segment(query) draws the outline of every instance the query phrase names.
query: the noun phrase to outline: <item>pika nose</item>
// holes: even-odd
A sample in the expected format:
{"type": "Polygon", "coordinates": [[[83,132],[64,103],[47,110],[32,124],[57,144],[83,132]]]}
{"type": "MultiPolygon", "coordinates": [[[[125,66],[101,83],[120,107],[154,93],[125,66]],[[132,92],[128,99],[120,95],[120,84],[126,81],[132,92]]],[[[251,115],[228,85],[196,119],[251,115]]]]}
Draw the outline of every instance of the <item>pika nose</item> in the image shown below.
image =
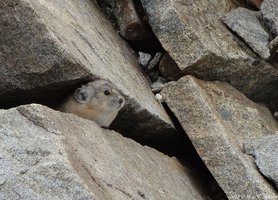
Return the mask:
{"type": "Polygon", "coordinates": [[[121,104],[122,104],[124,100],[121,98],[119,100],[120,105],[121,104]]]}

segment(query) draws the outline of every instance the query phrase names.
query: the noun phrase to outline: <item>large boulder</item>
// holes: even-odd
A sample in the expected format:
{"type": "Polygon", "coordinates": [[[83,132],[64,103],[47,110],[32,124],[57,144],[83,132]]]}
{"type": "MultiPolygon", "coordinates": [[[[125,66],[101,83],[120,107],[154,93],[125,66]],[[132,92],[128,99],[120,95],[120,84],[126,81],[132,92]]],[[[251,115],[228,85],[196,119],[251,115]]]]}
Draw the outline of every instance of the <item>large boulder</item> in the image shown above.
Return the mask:
{"type": "Polygon", "coordinates": [[[97,78],[108,79],[116,85],[126,98],[127,102],[117,121],[117,128],[123,132],[128,133],[127,127],[132,127],[133,134],[140,138],[164,137],[168,139],[176,137],[172,123],[162,106],[157,102],[152,93],[149,84],[141,70],[130,48],[120,38],[106,19],[102,16],[94,2],[90,0],[62,0],[58,1],[52,0],[17,0],[13,1],[3,0],[0,3],[0,64],[1,68],[0,81],[0,104],[2,108],[30,102],[38,102],[49,105],[55,104],[82,83],[97,78]],[[154,133],[160,132],[159,136],[154,133]]]}
{"type": "Polygon", "coordinates": [[[210,0],[206,1],[198,0],[190,0],[186,1],[174,0],[141,0],[144,7],[149,18],[149,22],[154,32],[165,49],[177,64],[184,74],[190,74],[204,80],[221,80],[229,83],[251,98],[257,101],[262,101],[268,104],[272,101],[278,105],[277,98],[278,100],[278,69],[275,67],[261,60],[238,38],[229,30],[222,21],[222,18],[230,11],[238,6],[234,1],[210,0]]]}
{"type": "Polygon", "coordinates": [[[265,176],[275,184],[277,189],[278,189],[278,164],[277,166],[278,160],[278,131],[276,134],[262,137],[250,142],[246,143],[244,147],[245,148],[245,152],[254,156],[255,157],[255,161],[258,167],[258,168],[264,176],[265,176]]]}
{"type": "Polygon", "coordinates": [[[268,47],[269,42],[270,38],[268,34],[264,29],[260,23],[261,13],[257,11],[253,11],[245,8],[240,8],[233,10],[226,15],[224,19],[224,23],[235,32],[252,48],[254,52],[258,53],[262,58],[266,59],[266,60],[270,58],[270,51],[268,47]]]}
{"type": "Polygon", "coordinates": [[[179,163],[177,159],[169,157],[149,147],[143,146],[112,131],[100,128],[97,124],[92,121],[82,119],[71,114],[61,113],[40,105],[34,104],[0,111],[0,199],[19,199],[23,200],[38,199],[60,200],[79,199],[177,199],[200,200],[207,199],[199,191],[191,172],[179,163]]]}
{"type": "Polygon", "coordinates": [[[278,124],[267,108],[254,103],[248,99],[241,93],[228,84],[221,82],[206,82],[195,78],[191,76],[182,77],[178,82],[173,82],[163,89],[161,94],[166,103],[179,121],[195,147],[198,153],[221,187],[229,199],[257,199],[259,200],[272,198],[277,200],[278,194],[274,189],[259,172],[254,164],[254,159],[250,156],[244,153],[244,144],[248,142],[263,136],[275,134],[278,130],[278,124]]]}
{"type": "Polygon", "coordinates": [[[275,37],[278,36],[278,1],[276,0],[264,0],[261,6],[261,10],[263,18],[265,21],[271,32],[275,37]]]}

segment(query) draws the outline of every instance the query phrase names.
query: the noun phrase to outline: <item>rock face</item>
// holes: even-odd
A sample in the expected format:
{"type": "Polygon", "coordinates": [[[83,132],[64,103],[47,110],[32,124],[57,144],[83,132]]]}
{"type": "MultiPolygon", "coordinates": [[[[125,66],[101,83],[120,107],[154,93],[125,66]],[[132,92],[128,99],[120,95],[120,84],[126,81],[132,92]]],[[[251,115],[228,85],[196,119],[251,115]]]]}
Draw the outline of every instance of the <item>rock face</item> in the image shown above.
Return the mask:
{"type": "Polygon", "coordinates": [[[0,147],[0,199],[70,199],[177,199],[200,200],[205,199],[197,189],[191,177],[191,173],[175,159],[164,155],[155,150],[148,147],[144,147],[129,139],[123,137],[115,132],[103,129],[91,121],[82,119],[73,115],[61,113],[39,105],[34,104],[6,110],[0,110],[0,136],[1,140],[0,147]]]}
{"type": "Polygon", "coordinates": [[[278,69],[264,62],[263,62],[244,46],[242,42],[233,35],[222,22],[221,18],[231,10],[236,8],[234,1],[207,0],[209,1],[195,0],[184,1],[174,0],[141,0],[142,3],[149,17],[149,21],[152,28],[162,45],[184,73],[193,75],[200,79],[209,80],[217,80],[224,81],[229,83],[252,99],[268,103],[269,99],[277,102],[277,96],[273,97],[278,88],[278,69]]]}
{"type": "MultiPolygon", "coordinates": [[[[262,0],[94,0],[0,0],[0,170],[0,200],[13,199],[85,200],[89,199],[180,200],[230,199],[263,200],[278,199],[278,159],[278,120],[278,71],[277,0],[264,0],[261,11],[253,11],[238,7],[248,7],[247,2],[259,8],[262,0]],[[95,122],[52,110],[61,107],[60,103],[82,85],[99,78],[106,79],[115,85],[125,100],[125,105],[108,129],[102,129],[95,122]],[[271,112],[265,107],[255,103],[247,98],[263,103],[271,108],[271,112]],[[99,9],[103,9],[114,26],[100,13],[99,9]],[[178,158],[170,157],[156,150],[178,158]],[[177,82],[167,83],[169,79],[177,82]],[[22,104],[28,105],[15,107],[22,104]]],[[[80,93],[82,103],[87,93],[80,93]]],[[[103,95],[111,95],[105,90],[103,95]]],[[[89,107],[85,112],[91,112],[89,107]]]]}
{"type": "Polygon", "coordinates": [[[245,8],[239,8],[237,9],[232,11],[228,13],[225,17],[224,21],[227,25],[230,28],[235,32],[257,53],[263,58],[267,60],[270,56],[270,52],[268,47],[269,39],[270,39],[268,33],[262,28],[259,20],[260,14],[259,12],[252,11],[245,8]]]}
{"type": "MultiPolygon", "coordinates": [[[[132,52],[103,17],[92,0],[71,1],[65,0],[58,1],[52,0],[19,0],[15,1],[3,0],[0,4],[0,62],[1,66],[0,83],[0,106],[13,102],[17,104],[31,102],[53,103],[64,95],[72,89],[79,87],[81,83],[99,77],[110,80],[122,91],[127,101],[125,108],[118,118],[119,123],[132,128],[138,137],[144,137],[144,133],[150,137],[157,131],[166,136],[173,137],[175,131],[171,122],[164,110],[156,101],[150,89],[149,84],[137,63],[136,59],[132,52]],[[147,128],[150,124],[152,128],[147,128]]],[[[126,128],[119,125],[119,129],[126,128]]]]}
{"type": "Polygon", "coordinates": [[[246,144],[245,145],[245,150],[248,154],[252,154],[255,158],[255,161],[258,167],[262,174],[263,174],[268,178],[275,183],[277,190],[278,188],[278,165],[277,167],[278,159],[278,133],[277,131],[275,135],[266,136],[250,142],[246,144]]]}
{"type": "MultiPolygon", "coordinates": [[[[67,153],[63,146],[62,135],[64,133],[53,127],[41,127],[39,123],[39,119],[35,122],[31,121],[14,108],[10,110],[0,110],[0,136],[1,140],[0,149],[1,154],[0,165],[1,172],[0,185],[0,199],[75,199],[94,199],[94,196],[75,171],[67,157],[67,153]],[[52,130],[45,130],[48,128],[52,130]]],[[[34,106],[34,112],[38,112],[43,111],[43,107],[34,106]]],[[[72,127],[66,126],[70,130],[72,127]]]]}
{"type": "Polygon", "coordinates": [[[261,6],[261,10],[263,17],[267,24],[270,30],[274,35],[274,36],[278,36],[278,1],[276,0],[264,0],[261,6]]]}
{"type": "Polygon", "coordinates": [[[253,159],[248,155],[243,153],[243,145],[244,143],[263,136],[273,134],[278,130],[278,124],[267,108],[258,105],[249,100],[242,94],[226,83],[218,82],[207,82],[199,80],[190,76],[182,77],[178,82],[173,82],[163,89],[161,95],[171,110],[175,115],[179,121],[195,147],[198,153],[219,184],[226,194],[229,199],[257,199],[259,200],[272,198],[277,200],[278,196],[277,193],[272,187],[257,170],[253,163],[253,159]]]}

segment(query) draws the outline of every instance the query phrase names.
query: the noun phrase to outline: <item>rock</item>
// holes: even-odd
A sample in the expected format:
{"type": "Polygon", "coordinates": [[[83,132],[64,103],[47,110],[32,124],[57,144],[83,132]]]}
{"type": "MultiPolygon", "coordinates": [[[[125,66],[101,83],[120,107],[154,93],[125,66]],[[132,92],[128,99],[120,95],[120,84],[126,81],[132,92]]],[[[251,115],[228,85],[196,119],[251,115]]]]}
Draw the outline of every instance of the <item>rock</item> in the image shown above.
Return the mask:
{"type": "Polygon", "coordinates": [[[245,149],[246,153],[251,154],[255,157],[255,161],[258,167],[262,174],[275,183],[277,190],[278,188],[278,164],[277,166],[278,160],[278,133],[277,131],[275,135],[265,136],[249,143],[245,144],[245,149]]]}
{"type": "Polygon", "coordinates": [[[278,69],[263,61],[262,61],[237,38],[232,34],[222,22],[221,18],[229,11],[236,8],[235,1],[222,1],[210,0],[206,1],[196,0],[181,1],[177,0],[166,0],[162,1],[158,0],[141,0],[144,7],[149,18],[149,23],[162,45],[183,72],[185,74],[191,74],[198,78],[205,80],[217,80],[227,82],[255,101],[260,101],[265,103],[274,102],[278,105],[277,101],[278,97],[276,91],[278,91],[278,69]]]}
{"type": "MultiPolygon", "coordinates": [[[[21,200],[33,199],[94,199],[94,195],[75,170],[69,159],[74,158],[75,154],[69,155],[65,148],[62,140],[67,132],[60,132],[59,127],[64,129],[68,128],[69,133],[73,133],[74,127],[69,124],[62,124],[66,121],[60,115],[60,121],[56,125],[57,121],[47,127],[40,126],[39,119],[33,122],[24,116],[15,108],[10,110],[0,110],[0,139],[1,137],[0,150],[1,154],[0,165],[1,172],[0,199],[23,199],[21,200]]],[[[46,108],[39,106],[27,107],[28,108],[33,108],[35,112],[42,112],[49,115],[46,108]]],[[[56,115],[48,119],[54,118],[59,119],[56,115]]],[[[80,150],[80,146],[76,148],[80,150]]],[[[36,120],[35,115],[33,120],[36,120]]],[[[82,132],[84,137],[84,132],[82,132]]]]}
{"type": "Polygon", "coordinates": [[[278,119],[278,111],[275,111],[277,112],[273,112],[275,113],[273,114],[276,119],[278,119]]]}
{"type": "Polygon", "coordinates": [[[167,82],[165,78],[161,77],[158,77],[157,81],[152,84],[151,87],[153,92],[156,93],[160,92],[163,88],[166,82],[167,82]]]}
{"type": "Polygon", "coordinates": [[[130,139],[125,138],[116,132],[101,128],[92,121],[82,119],[70,114],[61,113],[39,105],[33,104],[7,110],[0,110],[0,136],[1,140],[0,147],[0,169],[1,173],[0,180],[0,199],[55,199],[59,200],[82,199],[177,199],[199,200],[206,199],[199,190],[190,171],[180,164],[178,160],[167,156],[151,148],[142,146],[130,139]]]}
{"type": "Polygon", "coordinates": [[[247,3],[259,9],[260,9],[261,5],[263,1],[264,0],[247,0],[247,3]]]}
{"type": "Polygon", "coordinates": [[[162,53],[160,52],[156,52],[158,53],[154,53],[156,54],[151,58],[145,68],[144,66],[143,68],[148,75],[148,76],[150,79],[152,83],[157,82],[158,82],[157,80],[159,79],[159,75],[160,75],[158,68],[159,63],[162,57],[162,53]]]}
{"type": "Polygon", "coordinates": [[[264,0],[261,6],[261,10],[263,18],[268,26],[270,30],[275,37],[278,36],[278,1],[276,0],[264,0]]]}
{"type": "Polygon", "coordinates": [[[163,101],[163,98],[162,97],[158,92],[155,96],[156,100],[160,103],[164,102],[163,101]]]}
{"type": "Polygon", "coordinates": [[[224,23],[235,32],[252,48],[254,52],[258,53],[262,58],[266,60],[270,58],[270,54],[268,46],[269,40],[269,36],[268,34],[261,25],[259,20],[260,14],[259,12],[249,10],[245,8],[238,8],[235,10],[233,10],[226,15],[224,19],[224,23]]]}
{"type": "Polygon", "coordinates": [[[143,40],[147,40],[151,39],[152,35],[152,34],[146,27],[144,23],[139,16],[134,3],[132,0],[118,0],[116,1],[115,2],[115,15],[117,19],[117,23],[120,31],[121,36],[127,40],[134,41],[143,40]]]}
{"type": "Polygon", "coordinates": [[[151,55],[147,53],[141,52],[139,52],[139,59],[138,60],[141,65],[142,65],[143,69],[147,69],[146,68],[151,59],[151,55]]]}
{"type": "Polygon", "coordinates": [[[259,200],[272,198],[274,199],[278,198],[277,192],[272,187],[257,170],[252,157],[243,153],[243,144],[266,135],[274,134],[278,129],[278,124],[267,108],[254,103],[227,83],[219,82],[207,82],[199,80],[191,76],[181,77],[178,82],[172,82],[163,88],[161,95],[166,103],[181,124],[198,153],[229,199],[257,199],[259,200]]]}
{"type": "Polygon", "coordinates": [[[148,64],[146,69],[149,70],[153,70],[157,65],[158,67],[159,61],[160,61],[162,57],[162,53],[161,52],[157,52],[155,55],[148,64]]]}
{"type": "Polygon", "coordinates": [[[182,72],[175,62],[167,52],[162,58],[160,61],[159,66],[159,70],[163,76],[169,80],[174,81],[178,80],[179,78],[183,76],[183,74],[182,72]]]}
{"type": "Polygon", "coordinates": [[[30,102],[39,102],[49,105],[55,104],[83,83],[98,77],[108,79],[117,86],[124,95],[127,101],[126,106],[117,119],[116,126],[121,132],[135,133],[139,138],[152,137],[156,131],[168,138],[175,137],[175,130],[167,114],[155,99],[148,82],[138,64],[136,58],[130,49],[117,34],[107,20],[103,18],[96,5],[90,0],[82,0],[78,1],[72,0],[50,1],[16,0],[18,1],[2,0],[0,4],[0,53],[1,72],[0,77],[0,106],[8,107],[30,102]],[[132,127],[133,132],[126,129],[132,127]],[[155,125],[157,130],[152,129],[155,125]]]}

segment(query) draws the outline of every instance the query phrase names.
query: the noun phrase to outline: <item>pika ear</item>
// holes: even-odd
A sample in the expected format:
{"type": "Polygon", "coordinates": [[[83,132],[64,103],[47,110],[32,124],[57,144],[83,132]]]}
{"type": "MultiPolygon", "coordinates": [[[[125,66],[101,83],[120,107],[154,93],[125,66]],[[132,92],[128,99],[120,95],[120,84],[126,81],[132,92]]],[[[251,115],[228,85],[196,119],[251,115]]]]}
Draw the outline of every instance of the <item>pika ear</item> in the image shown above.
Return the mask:
{"type": "Polygon", "coordinates": [[[75,90],[74,95],[74,96],[77,102],[78,101],[80,103],[85,103],[89,101],[90,97],[90,95],[87,88],[84,86],[82,86],[82,87],[75,90]]]}

